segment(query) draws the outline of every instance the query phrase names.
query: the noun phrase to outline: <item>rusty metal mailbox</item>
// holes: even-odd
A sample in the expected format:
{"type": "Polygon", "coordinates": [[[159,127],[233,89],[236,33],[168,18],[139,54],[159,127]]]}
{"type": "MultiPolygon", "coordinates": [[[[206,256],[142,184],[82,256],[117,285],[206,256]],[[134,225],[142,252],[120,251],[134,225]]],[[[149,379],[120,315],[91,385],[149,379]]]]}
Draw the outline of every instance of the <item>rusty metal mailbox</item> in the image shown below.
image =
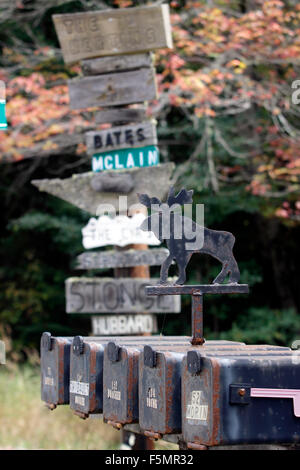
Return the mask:
{"type": "Polygon", "coordinates": [[[103,419],[110,424],[119,429],[125,424],[137,422],[138,418],[138,360],[140,349],[134,346],[120,346],[114,342],[110,342],[105,349],[104,358],[103,396],[103,419]]]}
{"type": "Polygon", "coordinates": [[[78,336],[73,339],[71,351],[70,364],[70,406],[76,414],[83,418],[87,418],[91,414],[102,413],[103,403],[103,362],[104,348],[107,341],[102,339],[100,343],[84,341],[82,337],[78,336]]]}
{"type": "Polygon", "coordinates": [[[239,351],[222,353],[218,351],[202,353],[200,348],[188,351],[183,361],[182,368],[182,428],[183,438],[188,448],[195,449],[207,446],[246,444],[294,443],[300,442],[300,357],[288,348],[246,346],[239,351]]]}
{"type": "MultiPolygon", "coordinates": [[[[145,435],[159,439],[165,434],[181,433],[181,368],[184,355],[191,347],[189,342],[180,344],[179,342],[168,347],[167,351],[165,350],[167,346],[162,344],[149,345],[145,345],[139,359],[139,424],[145,435]]],[[[202,351],[212,350],[233,351],[244,346],[244,343],[225,341],[208,341],[201,348],[202,351]]]]}
{"type": "Polygon", "coordinates": [[[172,433],[179,433],[181,430],[181,365],[184,353],[154,351],[151,346],[146,345],[140,356],[139,367],[139,424],[145,435],[156,438],[161,438],[163,434],[172,433]]]}
{"type": "Polygon", "coordinates": [[[70,355],[71,338],[63,337],[54,338],[49,332],[44,332],[41,338],[40,350],[41,362],[41,398],[45,403],[47,407],[53,410],[57,405],[61,405],[69,403],[69,377],[70,355]]]}

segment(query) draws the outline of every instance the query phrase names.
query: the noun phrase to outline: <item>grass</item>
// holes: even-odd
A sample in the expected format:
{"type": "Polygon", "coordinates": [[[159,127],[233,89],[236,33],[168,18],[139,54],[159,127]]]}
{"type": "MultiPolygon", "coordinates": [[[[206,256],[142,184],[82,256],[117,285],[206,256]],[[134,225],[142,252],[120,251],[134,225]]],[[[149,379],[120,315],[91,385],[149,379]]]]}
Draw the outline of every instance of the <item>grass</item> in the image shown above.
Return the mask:
{"type": "MultiPolygon", "coordinates": [[[[31,450],[43,449],[48,450],[95,450],[116,449],[120,446],[121,433],[108,425],[103,423],[102,419],[91,419],[83,420],[73,414],[68,405],[58,407],[53,411],[47,410],[40,398],[40,372],[38,367],[27,366],[19,367],[12,367],[0,366],[0,450],[22,449],[31,450]]],[[[179,447],[159,440],[155,445],[156,449],[177,449],[179,447]]]]}
{"type": "Polygon", "coordinates": [[[68,405],[58,407],[53,411],[47,410],[40,398],[40,380],[39,369],[30,367],[16,368],[12,371],[7,371],[6,367],[0,366],[0,449],[23,449],[92,450],[115,449],[119,447],[120,433],[109,426],[104,424],[101,419],[91,419],[83,420],[73,414],[68,405]]]}

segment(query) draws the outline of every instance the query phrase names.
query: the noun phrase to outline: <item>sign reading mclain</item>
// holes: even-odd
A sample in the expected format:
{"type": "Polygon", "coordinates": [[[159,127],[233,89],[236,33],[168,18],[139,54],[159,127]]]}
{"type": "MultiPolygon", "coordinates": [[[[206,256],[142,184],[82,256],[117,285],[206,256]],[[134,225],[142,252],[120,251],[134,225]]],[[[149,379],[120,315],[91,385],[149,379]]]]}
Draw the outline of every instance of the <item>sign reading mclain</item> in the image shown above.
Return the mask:
{"type": "Polygon", "coordinates": [[[97,154],[94,154],[92,160],[92,168],[94,172],[97,172],[105,170],[112,170],[127,169],[137,167],[142,167],[155,166],[159,164],[159,151],[157,147],[153,146],[144,146],[146,147],[135,148],[131,148],[97,154]]]}

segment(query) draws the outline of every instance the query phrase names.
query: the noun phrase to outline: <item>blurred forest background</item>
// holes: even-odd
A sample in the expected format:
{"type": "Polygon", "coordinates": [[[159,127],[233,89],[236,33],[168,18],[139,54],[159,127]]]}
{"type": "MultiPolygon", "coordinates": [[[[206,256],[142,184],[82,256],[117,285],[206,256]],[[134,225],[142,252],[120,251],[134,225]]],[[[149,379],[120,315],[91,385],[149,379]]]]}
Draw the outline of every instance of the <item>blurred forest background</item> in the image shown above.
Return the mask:
{"type": "MultiPolygon", "coordinates": [[[[174,50],[160,50],[155,57],[160,98],[151,105],[151,112],[158,121],[158,135],[162,161],[175,161],[176,187],[195,188],[194,203],[205,203],[205,223],[209,228],[229,230],[236,236],[235,254],[241,270],[241,281],[250,284],[250,296],[222,296],[205,299],[205,334],[207,338],[241,340],[251,343],[290,345],[292,340],[300,338],[299,240],[300,201],[299,192],[300,154],[300,106],[292,103],[292,82],[300,77],[300,4],[296,1],[227,0],[219,1],[170,1],[174,50]]],[[[91,170],[84,143],[84,132],[96,129],[93,110],[69,111],[67,80],[81,72],[78,63],[68,68],[64,65],[51,14],[143,5],[148,2],[129,0],[46,0],[0,0],[0,77],[7,85],[7,110],[8,130],[0,133],[0,196],[1,218],[0,243],[0,337],[5,340],[9,360],[20,361],[33,357],[33,351],[38,349],[40,336],[44,330],[56,335],[89,334],[90,317],[65,314],[64,280],[77,272],[73,268],[76,255],[82,252],[81,231],[90,215],[45,193],[40,193],[29,183],[33,179],[63,177],[91,170]]],[[[195,255],[190,262],[188,282],[211,282],[220,267],[210,257],[195,255]]],[[[181,314],[158,318],[164,334],[190,334],[190,303],[185,297],[181,314]]]]}

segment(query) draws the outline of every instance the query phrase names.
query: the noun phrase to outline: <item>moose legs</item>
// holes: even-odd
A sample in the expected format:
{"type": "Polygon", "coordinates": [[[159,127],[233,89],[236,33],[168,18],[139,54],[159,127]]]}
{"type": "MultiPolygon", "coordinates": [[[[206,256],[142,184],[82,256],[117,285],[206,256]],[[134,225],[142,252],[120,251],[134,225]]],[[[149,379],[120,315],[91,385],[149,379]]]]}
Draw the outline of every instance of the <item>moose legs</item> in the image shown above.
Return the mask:
{"type": "Polygon", "coordinates": [[[213,284],[220,284],[224,281],[225,277],[229,274],[229,283],[238,283],[238,282],[240,278],[240,274],[238,266],[233,254],[231,254],[231,256],[222,262],[222,269],[218,276],[214,279],[213,284]]]}
{"type": "Polygon", "coordinates": [[[158,283],[159,284],[167,284],[168,272],[173,260],[173,256],[171,255],[169,255],[166,259],[161,266],[160,275],[160,279],[158,283]]]}

